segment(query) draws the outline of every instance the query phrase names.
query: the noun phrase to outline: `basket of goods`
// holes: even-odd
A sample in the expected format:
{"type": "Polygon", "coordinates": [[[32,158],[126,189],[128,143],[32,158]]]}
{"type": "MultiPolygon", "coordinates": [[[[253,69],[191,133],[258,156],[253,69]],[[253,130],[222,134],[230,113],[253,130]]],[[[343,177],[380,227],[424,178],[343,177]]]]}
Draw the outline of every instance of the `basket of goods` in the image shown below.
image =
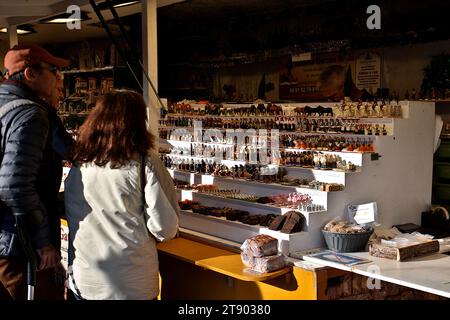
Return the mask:
{"type": "Polygon", "coordinates": [[[322,233],[329,249],[336,252],[351,252],[364,251],[373,232],[373,228],[356,225],[347,221],[338,221],[332,220],[322,229],[322,233]]]}

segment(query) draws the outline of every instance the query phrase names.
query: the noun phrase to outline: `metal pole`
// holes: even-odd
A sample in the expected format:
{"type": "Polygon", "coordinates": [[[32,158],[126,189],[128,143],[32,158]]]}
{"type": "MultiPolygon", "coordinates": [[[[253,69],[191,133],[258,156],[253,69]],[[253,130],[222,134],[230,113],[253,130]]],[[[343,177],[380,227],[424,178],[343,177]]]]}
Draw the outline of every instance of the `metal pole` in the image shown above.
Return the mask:
{"type": "Polygon", "coordinates": [[[121,31],[129,48],[134,60],[138,62],[140,67],[141,67],[141,70],[145,76],[160,105],[160,107],[164,108],[164,104],[163,104],[155,87],[144,67],[142,62],[140,58],[137,56],[135,48],[132,47],[132,43],[128,36],[124,27],[115,9],[110,0],[106,0],[106,2],[110,10],[111,11],[116,22],[118,24],[121,31]]]}
{"type": "Polygon", "coordinates": [[[107,33],[120,55],[123,61],[125,61],[130,71],[135,79],[141,90],[143,90],[142,84],[140,82],[137,76],[133,70],[126,57],[122,50],[115,39],[106,22],[103,17],[94,0],[90,0],[90,3],[96,14],[100,20],[103,26],[107,33]]]}
{"type": "Polygon", "coordinates": [[[27,286],[28,284],[27,299],[32,301],[34,298],[34,288],[36,284],[36,273],[37,265],[36,267],[37,261],[36,256],[32,247],[26,225],[23,219],[24,219],[23,214],[15,214],[16,225],[17,227],[18,237],[27,258],[27,286]]]}

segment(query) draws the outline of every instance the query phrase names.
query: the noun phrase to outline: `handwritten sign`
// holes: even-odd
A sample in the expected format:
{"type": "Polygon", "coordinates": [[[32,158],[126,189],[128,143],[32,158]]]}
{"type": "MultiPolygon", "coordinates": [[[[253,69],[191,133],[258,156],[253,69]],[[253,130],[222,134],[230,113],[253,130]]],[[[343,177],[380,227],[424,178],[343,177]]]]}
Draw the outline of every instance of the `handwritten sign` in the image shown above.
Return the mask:
{"type": "Polygon", "coordinates": [[[379,54],[371,52],[367,52],[367,53],[360,55],[356,61],[356,85],[360,90],[365,89],[371,92],[376,92],[377,89],[381,87],[381,58],[379,54]]]}
{"type": "Polygon", "coordinates": [[[366,224],[370,223],[375,222],[377,214],[377,205],[375,201],[371,203],[356,205],[349,205],[348,208],[349,215],[350,221],[354,221],[358,224],[366,224]]]}

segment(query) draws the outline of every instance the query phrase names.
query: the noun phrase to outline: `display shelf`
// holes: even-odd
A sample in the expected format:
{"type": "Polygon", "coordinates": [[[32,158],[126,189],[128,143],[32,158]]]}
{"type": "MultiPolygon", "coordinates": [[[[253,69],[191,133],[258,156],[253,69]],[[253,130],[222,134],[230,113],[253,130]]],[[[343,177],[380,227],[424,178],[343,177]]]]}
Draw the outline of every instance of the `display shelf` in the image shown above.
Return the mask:
{"type": "MultiPolygon", "coordinates": [[[[320,153],[337,156],[340,156],[343,160],[352,162],[355,165],[361,167],[362,165],[363,159],[363,155],[372,153],[374,152],[361,152],[339,151],[332,151],[308,149],[286,148],[281,148],[279,149],[288,152],[306,152],[310,151],[320,153]]],[[[353,171],[349,171],[347,172],[351,172],[353,171]]]]}
{"type": "Polygon", "coordinates": [[[81,100],[85,99],[85,97],[75,96],[68,96],[70,97],[66,97],[65,100],[81,100]]]}
{"type": "MultiPolygon", "coordinates": [[[[59,110],[63,113],[75,114],[80,111],[90,112],[95,105],[99,97],[115,88],[125,87],[132,88],[136,87],[135,79],[133,79],[126,68],[121,66],[108,66],[100,68],[81,69],[75,70],[66,70],[61,72],[64,74],[64,89],[66,98],[60,103],[59,110]]],[[[74,119],[64,119],[63,123],[68,128],[73,129],[79,127],[82,123],[82,119],[79,121],[71,121],[74,119]]]]}
{"type": "Polygon", "coordinates": [[[221,224],[225,226],[232,226],[234,230],[235,228],[242,229],[242,232],[247,234],[241,236],[242,243],[246,239],[254,235],[261,234],[265,234],[270,235],[282,241],[289,241],[292,237],[296,237],[300,236],[305,233],[304,231],[292,233],[283,233],[279,231],[270,230],[270,229],[264,226],[256,225],[249,225],[238,221],[234,221],[228,220],[224,217],[218,217],[198,214],[193,212],[189,210],[182,210],[179,212],[183,215],[194,216],[195,218],[210,221],[221,224]]]}
{"type": "MultiPolygon", "coordinates": [[[[389,135],[364,135],[349,133],[283,131],[275,130],[282,134],[305,136],[330,136],[350,138],[371,138],[375,151],[383,157],[372,157],[373,153],[343,152],[316,150],[305,150],[294,148],[283,148],[289,152],[316,151],[339,156],[357,166],[355,171],[335,171],[301,167],[268,165],[272,168],[286,168],[285,174],[292,179],[303,179],[327,183],[335,183],[345,186],[340,192],[325,192],[307,188],[254,181],[173,170],[170,170],[173,177],[194,184],[215,184],[221,189],[238,189],[243,193],[267,196],[298,192],[310,195],[314,203],[322,205],[327,210],[319,213],[302,212],[306,219],[306,226],[303,232],[287,237],[278,232],[273,235],[279,239],[281,252],[288,255],[301,250],[323,247],[325,245],[321,230],[326,223],[335,218],[345,219],[348,205],[376,202],[379,212],[377,222],[384,228],[389,228],[393,225],[408,222],[420,224],[420,212],[427,210],[430,200],[432,182],[431,178],[435,124],[434,105],[426,102],[401,103],[403,118],[364,118],[358,120],[370,124],[386,124],[389,135]],[[400,192],[407,186],[409,192],[400,192]]],[[[184,228],[208,235],[226,239],[240,243],[253,234],[266,232],[267,227],[256,230],[254,226],[246,226],[225,222],[214,217],[189,214],[183,214],[180,224],[184,228]]],[[[257,203],[193,192],[191,191],[179,191],[181,198],[189,197],[203,205],[215,207],[229,207],[239,210],[244,210],[252,214],[283,214],[288,210],[257,203]]],[[[174,142],[181,144],[189,146],[190,142],[174,142]]],[[[221,133],[227,130],[220,128],[221,133]]],[[[192,128],[183,127],[187,130],[192,128]]]]}
{"type": "Polygon", "coordinates": [[[362,170],[359,166],[356,170],[348,170],[328,169],[316,169],[312,167],[292,166],[279,165],[278,167],[283,168],[287,170],[311,171],[315,174],[319,172],[320,172],[321,175],[323,172],[329,172],[340,173],[345,174],[358,173],[362,172],[362,170]]]}
{"type": "MultiPolygon", "coordinates": [[[[249,232],[253,233],[258,234],[261,228],[265,228],[259,225],[249,225],[238,221],[234,221],[228,220],[224,217],[219,217],[204,215],[192,212],[191,210],[180,210],[180,213],[184,215],[195,216],[196,218],[210,220],[215,220],[216,222],[221,224],[234,226],[236,228],[242,229],[249,232]]],[[[244,240],[246,239],[245,237],[244,240]]]]}
{"type": "Polygon", "coordinates": [[[86,73],[99,72],[112,70],[115,68],[112,66],[108,66],[101,68],[84,69],[70,70],[66,70],[60,72],[63,74],[71,74],[86,73]]]}
{"type": "Polygon", "coordinates": [[[63,113],[58,113],[59,116],[64,116],[62,117],[72,115],[83,117],[81,116],[88,116],[89,114],[89,112],[81,112],[75,113],[61,112],[63,113]]]}
{"type": "MultiPolygon", "coordinates": [[[[213,157],[203,157],[205,156],[200,157],[185,155],[174,154],[168,153],[169,154],[165,154],[170,157],[183,159],[200,160],[198,161],[203,160],[212,162],[216,161],[217,162],[215,158],[213,157]]],[[[237,166],[249,164],[249,162],[236,160],[220,160],[220,163],[227,166],[234,166],[239,165],[237,166]]]]}
{"type": "Polygon", "coordinates": [[[257,225],[247,225],[240,222],[226,220],[225,218],[220,218],[211,216],[207,216],[195,213],[185,210],[180,210],[180,224],[185,229],[191,230],[210,236],[220,237],[226,240],[236,242],[241,244],[248,238],[260,234],[266,234],[278,239],[279,252],[288,255],[292,248],[289,247],[296,241],[300,241],[308,236],[307,232],[299,232],[289,234],[271,230],[266,227],[264,227],[257,225]]]}
{"type": "MultiPolygon", "coordinates": [[[[350,170],[330,169],[332,168],[326,169],[316,169],[313,167],[295,166],[291,166],[272,164],[267,164],[263,165],[246,161],[234,160],[220,160],[220,164],[228,166],[243,165],[251,165],[251,164],[264,166],[271,167],[283,168],[287,170],[298,170],[311,171],[314,173],[322,171],[329,171],[342,173],[346,174],[353,173],[360,173],[362,168],[358,167],[354,170],[350,170]]],[[[188,155],[183,155],[167,153],[167,157],[185,159],[196,160],[200,161],[202,160],[212,162],[218,162],[215,157],[199,157],[188,155]]]]}
{"type": "MultiPolygon", "coordinates": [[[[246,210],[242,208],[245,208],[251,212],[249,213],[255,213],[262,212],[266,214],[273,213],[271,214],[282,215],[293,210],[298,211],[302,213],[307,213],[312,214],[321,213],[327,210],[310,211],[306,211],[302,210],[298,207],[295,208],[279,207],[267,204],[258,203],[253,201],[249,201],[231,198],[223,197],[216,195],[205,193],[198,192],[193,190],[179,190],[183,192],[182,200],[192,200],[200,202],[201,204],[216,207],[231,207],[234,209],[246,210]]],[[[320,206],[324,204],[318,203],[313,203],[320,206]]]]}
{"type": "MultiPolygon", "coordinates": [[[[373,137],[374,138],[376,137],[377,139],[381,137],[388,137],[391,135],[379,135],[371,134],[371,135],[341,132],[330,132],[322,131],[318,132],[292,131],[279,131],[280,136],[281,135],[288,135],[309,136],[329,136],[338,137],[359,138],[364,137],[369,138],[373,137]]],[[[178,127],[171,127],[174,128],[180,128],[178,127]]]]}
{"type": "MultiPolygon", "coordinates": [[[[387,134],[362,134],[343,132],[317,131],[302,131],[294,130],[290,131],[275,129],[269,129],[263,128],[257,129],[251,128],[247,129],[237,128],[238,129],[230,128],[204,127],[202,125],[201,129],[202,131],[211,130],[209,129],[217,130],[224,133],[228,130],[266,130],[267,134],[272,134],[272,130],[274,134],[285,135],[310,136],[327,136],[355,138],[359,138],[363,137],[368,138],[392,137],[393,133],[393,128],[389,129],[387,134]]],[[[190,131],[195,130],[193,129],[199,130],[199,127],[189,126],[173,126],[159,125],[158,129],[170,130],[183,129],[190,131]]]]}
{"type": "Polygon", "coordinates": [[[229,147],[233,146],[235,145],[231,143],[209,142],[200,142],[190,141],[172,140],[168,139],[167,142],[173,146],[183,146],[198,145],[198,144],[210,146],[229,147]]]}
{"type": "MultiPolygon", "coordinates": [[[[312,194],[318,194],[322,195],[330,192],[307,187],[285,185],[277,183],[273,183],[261,182],[253,180],[247,180],[236,178],[202,174],[193,173],[179,170],[171,169],[167,169],[172,177],[172,178],[181,179],[190,183],[191,184],[217,184],[224,185],[230,184],[238,186],[247,186],[250,188],[265,188],[270,187],[271,190],[276,190],[282,192],[296,192],[312,194]]],[[[338,191],[329,191],[332,192],[340,192],[338,191]]]]}
{"type": "Polygon", "coordinates": [[[167,113],[165,117],[177,117],[197,119],[219,118],[224,119],[242,119],[249,120],[249,117],[254,117],[260,119],[269,119],[278,120],[283,119],[287,122],[296,120],[300,119],[321,120],[346,120],[361,121],[365,123],[381,123],[390,124],[395,119],[403,119],[400,117],[395,117],[369,116],[367,117],[363,116],[359,117],[353,116],[354,117],[330,116],[314,116],[293,114],[271,115],[258,114],[238,115],[224,115],[220,114],[216,115],[202,114],[181,114],[167,113]],[[295,118],[293,119],[285,119],[287,118],[295,118]]]}
{"type": "Polygon", "coordinates": [[[298,118],[301,116],[293,115],[205,115],[201,115],[179,114],[175,114],[169,113],[165,115],[167,116],[165,117],[182,117],[196,119],[218,118],[225,119],[243,119],[248,120],[252,119],[248,117],[256,117],[259,119],[269,119],[278,120],[281,118],[298,118]]]}
{"type": "MultiPolygon", "coordinates": [[[[287,147],[281,147],[277,149],[281,151],[294,152],[319,152],[332,155],[353,154],[355,158],[362,158],[356,155],[361,155],[367,153],[373,153],[376,151],[334,151],[318,149],[306,149],[287,147]]],[[[166,139],[167,142],[173,146],[184,146],[199,145],[197,144],[209,146],[228,147],[234,146],[234,143],[214,142],[189,141],[166,139]]],[[[267,146],[257,146],[257,148],[264,148],[271,149],[267,146]]],[[[245,146],[252,146],[252,143],[246,143],[245,146]]],[[[356,161],[356,162],[360,163],[362,161],[356,161]]]]}
{"type": "Polygon", "coordinates": [[[278,149],[282,150],[280,151],[297,152],[306,152],[310,151],[315,152],[320,152],[322,153],[335,155],[350,154],[361,156],[364,154],[369,153],[374,153],[374,151],[334,151],[318,149],[310,149],[292,148],[288,148],[282,147],[278,149]]]}
{"type": "MultiPolygon", "coordinates": [[[[330,136],[334,137],[357,138],[376,138],[378,139],[382,137],[392,137],[392,134],[383,135],[369,134],[363,134],[343,132],[319,131],[313,131],[315,132],[307,131],[295,131],[297,130],[290,131],[275,129],[267,129],[264,128],[260,129],[252,129],[255,130],[267,130],[267,134],[272,134],[271,130],[272,131],[278,131],[273,133],[285,136],[285,135],[308,136],[330,136]]],[[[194,130],[194,126],[173,126],[159,125],[158,129],[170,130],[181,129],[185,129],[188,131],[194,130]]],[[[202,131],[213,129],[221,132],[225,132],[228,130],[240,130],[238,129],[215,128],[209,127],[202,127],[202,131]]],[[[242,130],[251,130],[249,129],[239,129],[242,130]]]]}

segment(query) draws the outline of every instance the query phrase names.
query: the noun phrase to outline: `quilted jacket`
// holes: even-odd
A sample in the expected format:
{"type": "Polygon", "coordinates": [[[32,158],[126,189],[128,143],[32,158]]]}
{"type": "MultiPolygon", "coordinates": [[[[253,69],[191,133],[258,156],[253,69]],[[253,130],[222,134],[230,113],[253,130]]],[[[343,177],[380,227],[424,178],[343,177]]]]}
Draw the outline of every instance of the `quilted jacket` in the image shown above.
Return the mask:
{"type": "Polygon", "coordinates": [[[5,81],[0,86],[0,108],[14,99],[27,99],[36,103],[21,106],[7,113],[1,120],[0,140],[1,144],[0,155],[1,159],[0,168],[0,255],[4,252],[9,237],[2,237],[2,234],[16,234],[14,214],[24,214],[33,247],[37,249],[52,244],[58,249],[60,245],[60,229],[58,203],[57,197],[62,177],[62,159],[66,157],[72,144],[72,140],[65,130],[55,110],[34,94],[25,85],[11,81],[5,81]]]}

